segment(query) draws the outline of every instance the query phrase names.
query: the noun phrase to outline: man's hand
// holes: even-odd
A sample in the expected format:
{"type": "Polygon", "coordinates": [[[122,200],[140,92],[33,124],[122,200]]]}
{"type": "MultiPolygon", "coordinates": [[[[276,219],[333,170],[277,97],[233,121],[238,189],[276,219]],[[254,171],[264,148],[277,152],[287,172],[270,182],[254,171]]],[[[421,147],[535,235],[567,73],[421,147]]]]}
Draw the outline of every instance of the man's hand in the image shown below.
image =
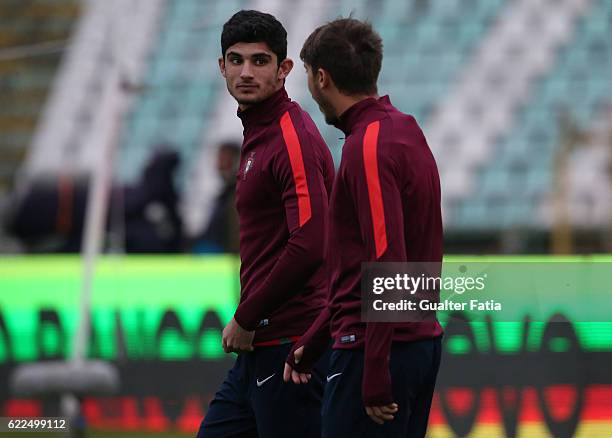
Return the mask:
{"type": "MultiPolygon", "coordinates": [[[[309,373],[301,373],[294,370],[290,364],[285,363],[283,378],[285,382],[289,382],[290,378],[296,385],[301,383],[306,384],[310,380],[312,375],[309,373]]],[[[294,358],[296,365],[300,362],[303,355],[304,347],[303,345],[295,350],[294,354],[294,358]]]]}
{"type": "Polygon", "coordinates": [[[396,403],[392,403],[384,406],[369,406],[365,408],[368,416],[377,424],[382,425],[386,421],[390,421],[394,419],[394,414],[398,411],[398,406],[396,403]]]}
{"type": "Polygon", "coordinates": [[[255,332],[253,331],[246,331],[232,318],[231,320],[224,329],[222,335],[222,342],[223,350],[227,353],[235,352],[236,353],[241,353],[253,351],[252,343],[255,332]]]}

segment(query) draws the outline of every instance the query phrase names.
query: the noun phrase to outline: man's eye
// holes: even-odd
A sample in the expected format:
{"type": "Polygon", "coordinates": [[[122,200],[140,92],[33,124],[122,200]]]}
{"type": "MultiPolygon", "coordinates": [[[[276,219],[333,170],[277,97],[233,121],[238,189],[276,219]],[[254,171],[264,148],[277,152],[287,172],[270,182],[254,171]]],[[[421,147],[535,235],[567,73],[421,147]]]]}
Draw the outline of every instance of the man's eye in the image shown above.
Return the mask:
{"type": "Polygon", "coordinates": [[[235,65],[239,65],[241,62],[242,61],[238,58],[232,58],[230,59],[230,63],[231,63],[235,65]]]}
{"type": "Polygon", "coordinates": [[[263,58],[258,58],[260,59],[255,59],[255,64],[259,66],[265,65],[267,62],[267,60],[263,58]]]}

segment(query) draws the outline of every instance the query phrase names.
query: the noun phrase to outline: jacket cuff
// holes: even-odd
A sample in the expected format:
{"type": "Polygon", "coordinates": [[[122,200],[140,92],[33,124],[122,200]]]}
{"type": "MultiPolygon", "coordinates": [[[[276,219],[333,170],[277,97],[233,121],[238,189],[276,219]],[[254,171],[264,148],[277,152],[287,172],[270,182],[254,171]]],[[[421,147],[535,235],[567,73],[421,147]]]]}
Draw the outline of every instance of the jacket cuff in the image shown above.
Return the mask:
{"type": "Polygon", "coordinates": [[[242,302],[237,308],[235,312],[234,317],[235,321],[245,330],[250,331],[254,331],[257,327],[259,322],[258,322],[257,318],[253,318],[253,315],[248,312],[242,302]]]}
{"type": "Polygon", "coordinates": [[[382,361],[378,365],[368,366],[367,361],[364,365],[364,371],[362,383],[362,397],[364,406],[383,406],[393,403],[393,398],[390,373],[388,361],[382,361]]]}
{"type": "Polygon", "coordinates": [[[326,345],[324,345],[321,349],[319,345],[312,345],[308,340],[300,339],[293,346],[285,362],[290,365],[295,371],[302,373],[310,373],[319,359],[325,351],[326,345]],[[295,358],[294,354],[296,350],[303,346],[304,348],[302,357],[299,363],[295,363],[295,358]]]}

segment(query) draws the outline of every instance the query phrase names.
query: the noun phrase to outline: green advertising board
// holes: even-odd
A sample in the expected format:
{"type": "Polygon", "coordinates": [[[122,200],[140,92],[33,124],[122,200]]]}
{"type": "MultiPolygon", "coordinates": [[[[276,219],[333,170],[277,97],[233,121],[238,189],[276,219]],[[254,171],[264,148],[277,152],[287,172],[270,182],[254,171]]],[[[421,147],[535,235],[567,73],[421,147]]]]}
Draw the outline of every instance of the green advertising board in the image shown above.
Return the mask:
{"type": "MultiPolygon", "coordinates": [[[[123,354],[129,359],[159,359],[164,360],[215,359],[224,356],[219,343],[222,326],[232,317],[239,295],[239,259],[230,256],[107,256],[101,258],[97,267],[92,295],[90,356],[112,360],[123,354]]],[[[77,326],[82,266],[80,258],[75,256],[2,257],[0,265],[0,363],[29,361],[47,357],[69,356],[72,338],[77,326]]],[[[551,296],[552,308],[573,323],[581,349],[588,351],[612,351],[612,323],[601,317],[608,309],[597,308],[598,319],[585,319],[585,307],[594,304],[577,295],[574,300],[566,297],[558,302],[551,296]]],[[[521,315],[515,314],[515,319],[495,323],[496,348],[509,354],[517,349],[523,337],[522,317],[537,313],[536,304],[528,290],[522,288],[517,291],[504,290],[513,296],[511,302],[520,304],[521,315]]],[[[594,265],[612,264],[612,258],[572,257],[561,258],[539,257],[454,257],[446,257],[445,262],[482,266],[498,263],[542,264],[561,263],[588,269],[594,265]]],[[[477,349],[487,352],[491,344],[484,323],[475,318],[471,322],[477,349]]],[[[529,327],[528,348],[538,350],[544,322],[535,318],[529,327]]],[[[447,348],[455,354],[468,353],[468,344],[458,336],[449,341],[447,348]]],[[[449,314],[442,312],[438,315],[445,324],[449,314]]],[[[553,348],[564,350],[563,342],[559,341],[553,348]]]]}

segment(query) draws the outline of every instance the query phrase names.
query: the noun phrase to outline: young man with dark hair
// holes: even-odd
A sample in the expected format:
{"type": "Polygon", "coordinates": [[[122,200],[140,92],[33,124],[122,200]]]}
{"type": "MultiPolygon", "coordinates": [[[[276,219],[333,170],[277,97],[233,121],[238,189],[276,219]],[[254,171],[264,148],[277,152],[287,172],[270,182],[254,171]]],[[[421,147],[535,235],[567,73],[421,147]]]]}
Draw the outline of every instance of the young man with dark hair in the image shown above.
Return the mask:
{"type": "Polygon", "coordinates": [[[438,267],[442,259],[442,230],[439,177],[435,160],[415,119],[392,106],[388,96],[377,97],[377,79],[382,65],[382,40],[369,24],[349,18],[336,20],[318,28],[306,40],[300,55],[307,69],[309,90],[329,123],[341,129],[346,135],[341,161],[330,201],[330,260],[333,264],[328,306],[309,330],[293,347],[285,365],[284,379],[300,383],[309,379],[313,363],[326,347],[330,331],[333,347],[323,404],[322,436],[326,438],[357,437],[424,437],[440,360],[442,329],[433,313],[426,321],[386,323],[361,321],[361,263],[366,262],[431,262],[438,267]]]}
{"type": "Polygon", "coordinates": [[[334,175],[331,155],[311,118],[294,102],[289,99],[283,83],[294,63],[286,57],[286,30],[272,15],[254,11],[239,11],[224,25],[221,39],[222,53],[218,63],[229,92],[238,102],[238,116],[245,127],[237,178],[236,199],[240,227],[241,297],[234,316],[223,331],[222,342],[225,351],[239,353],[235,363],[212,401],[198,433],[199,438],[224,437],[320,437],[320,410],[326,361],[322,359],[306,385],[286,385],[282,378],[284,362],[294,342],[305,332],[325,306],[327,283],[324,267],[327,243],[328,199],[334,175]]]}

